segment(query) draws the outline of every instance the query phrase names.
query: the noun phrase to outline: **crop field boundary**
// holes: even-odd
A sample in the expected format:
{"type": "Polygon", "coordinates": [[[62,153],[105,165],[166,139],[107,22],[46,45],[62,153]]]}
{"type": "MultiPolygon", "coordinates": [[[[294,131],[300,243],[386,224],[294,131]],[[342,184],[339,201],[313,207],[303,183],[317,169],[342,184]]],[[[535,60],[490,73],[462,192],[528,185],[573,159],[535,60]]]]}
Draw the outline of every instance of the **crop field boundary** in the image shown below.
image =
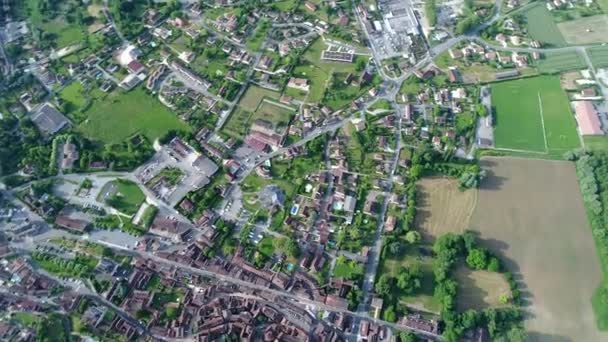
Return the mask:
{"type": "Polygon", "coordinates": [[[540,92],[538,92],[539,108],[539,110],[541,121],[543,135],[545,148],[545,152],[548,152],[548,144],[547,139],[545,126],[544,119],[543,111],[542,100],[540,92]]]}

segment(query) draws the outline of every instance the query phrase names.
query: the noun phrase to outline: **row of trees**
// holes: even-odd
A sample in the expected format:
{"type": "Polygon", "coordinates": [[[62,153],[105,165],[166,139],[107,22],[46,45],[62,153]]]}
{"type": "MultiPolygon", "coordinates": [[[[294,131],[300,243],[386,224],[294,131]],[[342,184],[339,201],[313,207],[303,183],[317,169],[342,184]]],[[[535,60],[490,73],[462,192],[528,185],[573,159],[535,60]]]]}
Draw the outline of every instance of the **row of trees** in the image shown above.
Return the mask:
{"type": "MultiPolygon", "coordinates": [[[[587,214],[601,259],[605,262],[608,258],[608,213],[605,209],[608,202],[608,153],[596,151],[592,152],[580,151],[566,153],[565,158],[569,160],[575,160],[577,173],[584,203],[587,210],[587,214]]],[[[604,282],[598,292],[598,296],[599,300],[602,305],[608,305],[608,283],[604,282]]]]}

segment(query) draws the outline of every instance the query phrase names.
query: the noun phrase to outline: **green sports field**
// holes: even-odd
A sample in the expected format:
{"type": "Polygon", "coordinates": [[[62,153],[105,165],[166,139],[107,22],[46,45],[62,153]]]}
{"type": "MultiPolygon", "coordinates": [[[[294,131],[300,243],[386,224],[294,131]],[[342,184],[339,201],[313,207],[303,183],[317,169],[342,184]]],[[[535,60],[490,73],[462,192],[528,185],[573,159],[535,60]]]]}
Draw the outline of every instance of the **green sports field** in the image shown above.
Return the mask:
{"type": "Polygon", "coordinates": [[[574,149],[580,146],[580,140],[577,133],[574,117],[570,110],[568,99],[565,93],[561,88],[559,78],[555,76],[540,76],[536,77],[498,83],[492,86],[492,102],[495,109],[496,125],[494,134],[496,147],[500,149],[534,152],[559,156],[566,151],[574,149]]]}

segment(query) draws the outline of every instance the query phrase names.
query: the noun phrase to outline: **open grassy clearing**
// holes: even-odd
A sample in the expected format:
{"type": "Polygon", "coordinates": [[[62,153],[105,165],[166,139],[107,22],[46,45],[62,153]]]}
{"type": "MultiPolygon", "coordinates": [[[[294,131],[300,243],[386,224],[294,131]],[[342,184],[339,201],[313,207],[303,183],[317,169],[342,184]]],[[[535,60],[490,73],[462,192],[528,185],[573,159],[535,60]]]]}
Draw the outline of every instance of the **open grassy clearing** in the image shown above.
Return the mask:
{"type": "Polygon", "coordinates": [[[608,136],[584,136],[583,139],[586,148],[588,149],[595,150],[608,151],[608,136]]]}
{"type": "Polygon", "coordinates": [[[124,179],[116,179],[116,180],[106,183],[101,190],[99,196],[102,197],[98,199],[113,207],[123,213],[130,215],[135,214],[145,199],[145,196],[137,184],[131,181],[124,179]]]}
{"type": "Polygon", "coordinates": [[[417,182],[417,193],[416,226],[426,241],[434,241],[436,237],[449,232],[462,233],[468,228],[469,222],[477,201],[477,192],[474,190],[460,191],[457,180],[441,177],[426,177],[417,182]]]}
{"type": "Polygon", "coordinates": [[[281,95],[277,92],[262,88],[258,86],[250,86],[245,93],[239,102],[239,106],[246,110],[253,111],[257,108],[264,98],[268,98],[278,100],[281,95]]]}
{"type": "Polygon", "coordinates": [[[531,38],[552,46],[557,47],[566,45],[566,42],[554,20],[552,15],[543,3],[538,3],[538,5],[532,7],[523,13],[527,21],[528,32],[531,38]]]}
{"type": "Polygon", "coordinates": [[[116,91],[110,94],[103,100],[96,100],[85,112],[88,118],[80,124],[79,128],[85,135],[94,140],[99,140],[105,143],[119,143],[136,133],[143,133],[151,142],[172,129],[190,131],[189,126],[180,120],[176,115],[172,113],[156,99],[144,92],[143,88],[139,87],[129,92],[116,91]]]}
{"type": "Polygon", "coordinates": [[[40,12],[39,5],[40,0],[27,0],[27,5],[29,13],[29,17],[32,25],[46,33],[50,34],[49,38],[53,40],[57,48],[62,48],[82,41],[86,35],[85,28],[75,24],[68,23],[66,19],[61,17],[57,17],[50,21],[44,20],[44,14],[40,12]]]}
{"type": "Polygon", "coordinates": [[[222,128],[222,132],[232,137],[237,138],[243,138],[247,132],[249,125],[250,120],[252,113],[241,108],[242,107],[238,107],[231,113],[229,118],[222,128]]]}
{"type": "Polygon", "coordinates": [[[509,306],[504,304],[500,303],[500,297],[504,295],[509,296],[511,292],[509,284],[501,273],[482,270],[472,270],[465,265],[461,265],[453,271],[455,278],[459,285],[456,300],[457,309],[460,311],[465,311],[469,309],[480,310],[491,307],[494,308],[509,306]]]}
{"type": "Polygon", "coordinates": [[[558,27],[565,40],[569,44],[578,45],[608,42],[608,15],[599,15],[588,17],[584,17],[574,20],[559,23],[558,27]]]}
{"type": "Polygon", "coordinates": [[[270,122],[278,126],[284,127],[288,124],[295,112],[295,110],[287,106],[272,102],[267,101],[263,101],[258,108],[252,117],[252,121],[260,119],[270,122]]]}
{"type": "Polygon", "coordinates": [[[531,78],[495,83],[492,88],[492,101],[496,111],[495,143],[497,148],[512,149],[531,152],[551,153],[562,153],[580,146],[580,142],[576,128],[574,117],[571,113],[567,97],[560,85],[559,76],[540,76],[531,78]]]}
{"type": "Polygon", "coordinates": [[[76,106],[74,107],[81,108],[86,103],[84,89],[81,83],[76,81],[77,82],[73,82],[64,88],[62,90],[59,94],[59,97],[65,101],[69,102],[71,106],[76,106]]]}
{"type": "MultiPolygon", "coordinates": [[[[422,274],[421,287],[415,295],[409,295],[398,294],[399,302],[405,304],[411,305],[430,312],[439,312],[441,307],[439,302],[434,295],[435,280],[433,270],[433,266],[434,258],[427,256],[423,256],[419,249],[431,250],[431,246],[422,244],[416,245],[408,244],[402,254],[398,256],[387,256],[383,258],[380,267],[379,274],[390,274],[395,277],[400,270],[413,264],[419,264],[422,274]]],[[[423,254],[429,254],[428,252],[423,254]]]]}
{"type": "Polygon", "coordinates": [[[573,70],[585,69],[587,66],[582,56],[575,51],[565,51],[563,52],[552,52],[543,54],[543,58],[537,62],[537,67],[540,73],[556,73],[573,70]]]}
{"type": "Polygon", "coordinates": [[[587,50],[592,63],[595,68],[608,68],[608,47],[604,46],[597,46],[599,47],[594,47],[587,50]]]}
{"type": "Polygon", "coordinates": [[[250,86],[247,90],[236,108],[232,113],[222,129],[225,134],[237,138],[243,138],[246,134],[252,122],[257,119],[261,119],[278,124],[287,124],[291,117],[293,111],[289,110],[282,105],[264,101],[266,100],[277,101],[281,95],[279,93],[256,86],[250,86]]]}
{"type": "Polygon", "coordinates": [[[313,64],[302,64],[295,67],[293,73],[294,77],[305,78],[309,80],[310,84],[310,91],[308,97],[308,102],[320,102],[323,98],[324,93],[327,85],[327,81],[329,76],[324,70],[313,64]]]}
{"type": "Polygon", "coordinates": [[[531,341],[605,341],[608,335],[599,333],[596,327],[590,298],[603,277],[580,194],[573,164],[568,162],[548,161],[514,158],[484,158],[481,162],[488,174],[479,191],[479,200],[471,221],[471,228],[480,233],[480,243],[498,256],[520,284],[526,311],[531,314],[525,325],[531,341]]]}
{"type": "MultiPolygon", "coordinates": [[[[508,69],[497,69],[488,64],[479,62],[466,62],[462,59],[456,60],[451,58],[448,51],[446,51],[439,55],[434,60],[435,64],[442,70],[447,71],[448,67],[457,66],[462,77],[463,82],[466,83],[494,82],[496,79],[495,74],[506,70],[508,69]]],[[[538,73],[534,68],[528,67],[529,68],[518,69],[521,75],[533,75],[538,73]]],[[[409,90],[415,84],[412,80],[407,83],[409,90]]],[[[401,93],[407,90],[402,88],[401,93]]]]}
{"type": "Polygon", "coordinates": [[[273,4],[277,9],[283,12],[288,12],[295,8],[297,6],[298,2],[297,0],[284,0],[280,1],[275,1],[273,4]]]}

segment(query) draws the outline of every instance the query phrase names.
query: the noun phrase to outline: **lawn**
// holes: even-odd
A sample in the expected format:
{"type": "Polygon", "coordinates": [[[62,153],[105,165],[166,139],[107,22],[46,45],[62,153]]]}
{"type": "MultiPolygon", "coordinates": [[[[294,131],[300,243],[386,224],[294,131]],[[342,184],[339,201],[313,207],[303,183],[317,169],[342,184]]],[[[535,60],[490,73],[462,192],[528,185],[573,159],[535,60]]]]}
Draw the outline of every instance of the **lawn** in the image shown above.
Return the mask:
{"type": "Polygon", "coordinates": [[[252,120],[253,121],[260,119],[267,121],[273,124],[278,127],[285,127],[289,122],[294,114],[295,111],[289,107],[278,103],[265,100],[261,104],[253,115],[252,120]]]}
{"type": "Polygon", "coordinates": [[[594,47],[587,50],[592,63],[595,68],[607,68],[608,66],[608,47],[601,46],[601,47],[597,46],[599,47],[594,47]]]}
{"type": "Polygon", "coordinates": [[[59,97],[66,102],[70,103],[70,107],[74,107],[74,109],[78,109],[83,107],[86,102],[86,96],[84,93],[84,89],[81,83],[76,80],[67,86],[59,93],[59,97]]]}
{"type": "MultiPolygon", "coordinates": [[[[350,73],[357,74],[355,62],[359,59],[364,59],[367,57],[357,56],[353,63],[337,62],[325,61],[321,60],[321,52],[328,48],[322,39],[317,39],[314,43],[309,46],[303,56],[304,61],[294,69],[293,76],[296,77],[307,78],[310,82],[310,92],[307,101],[311,103],[322,101],[328,84],[328,81],[332,74],[337,73],[344,77],[350,73]]],[[[357,87],[348,86],[339,88],[341,95],[327,100],[325,104],[334,109],[344,106],[357,96],[360,92],[357,87]]],[[[303,97],[296,91],[288,89],[288,95],[299,98],[303,97]]],[[[337,91],[333,90],[334,94],[337,91]]]]}
{"type": "Polygon", "coordinates": [[[222,128],[222,132],[232,137],[237,138],[243,138],[247,133],[249,126],[250,120],[252,113],[238,106],[233,112],[230,116],[227,121],[222,128]]]}
{"type": "Polygon", "coordinates": [[[310,83],[310,92],[308,98],[308,102],[312,103],[316,102],[320,102],[323,98],[329,75],[324,70],[313,64],[301,64],[296,67],[293,72],[293,76],[308,79],[310,83]]]}
{"type": "Polygon", "coordinates": [[[64,18],[58,17],[51,20],[45,20],[45,14],[40,12],[38,5],[41,0],[27,0],[29,11],[29,17],[32,25],[46,33],[50,34],[50,39],[52,39],[58,49],[77,43],[81,43],[84,39],[86,33],[84,28],[76,24],[69,24],[64,18]]]}
{"type": "Polygon", "coordinates": [[[608,136],[603,135],[605,136],[584,136],[583,139],[586,148],[593,150],[604,151],[608,152],[608,136]]]}
{"type": "Polygon", "coordinates": [[[608,335],[599,333],[592,307],[591,298],[603,277],[594,242],[581,197],[574,164],[569,162],[536,160],[517,158],[483,158],[480,164],[489,171],[479,190],[479,200],[470,225],[472,230],[479,232],[480,243],[498,256],[520,285],[528,318],[525,323],[528,334],[535,341],[608,341],[608,335]]]}
{"type": "Polygon", "coordinates": [[[566,42],[553,18],[551,14],[544,4],[539,3],[538,5],[532,7],[526,11],[524,13],[527,23],[528,32],[531,38],[542,42],[546,45],[557,47],[566,45],[566,42]]]}
{"type": "Polygon", "coordinates": [[[495,83],[492,87],[492,103],[496,110],[495,117],[495,143],[497,148],[510,149],[531,152],[558,154],[580,147],[580,141],[576,129],[574,117],[571,112],[567,96],[561,88],[559,76],[540,76],[538,77],[495,83]]]}
{"type": "Polygon", "coordinates": [[[477,192],[474,190],[460,191],[458,181],[453,179],[442,177],[426,177],[417,182],[417,204],[415,220],[416,226],[423,236],[426,241],[433,241],[439,236],[449,232],[462,233],[468,228],[470,219],[477,201],[477,192]]]}
{"type": "Polygon", "coordinates": [[[495,308],[509,306],[499,302],[502,295],[510,296],[511,291],[510,286],[503,274],[484,270],[470,270],[466,265],[461,265],[454,270],[455,279],[458,283],[458,290],[456,299],[457,309],[460,311],[465,311],[469,309],[482,310],[490,307],[495,308]]]}
{"type": "Polygon", "coordinates": [[[597,15],[588,17],[584,17],[574,20],[562,22],[558,24],[558,28],[568,44],[578,45],[608,42],[608,15],[597,15]]]}
{"type": "Polygon", "coordinates": [[[275,248],[274,247],[273,242],[273,238],[269,236],[267,236],[260,240],[258,247],[258,251],[262,254],[267,257],[271,257],[274,253],[275,248]]]}
{"type": "Polygon", "coordinates": [[[278,1],[275,1],[273,4],[279,11],[284,12],[288,12],[294,9],[296,6],[298,2],[297,0],[282,0],[278,1]]]}
{"type": "Polygon", "coordinates": [[[278,104],[275,105],[264,101],[267,100],[275,101],[279,99],[280,93],[252,85],[247,90],[241,99],[238,105],[232,113],[222,128],[222,132],[232,137],[241,139],[246,135],[253,120],[262,119],[278,124],[282,124],[286,125],[290,120],[292,113],[282,105],[278,104]]]}
{"type": "Polygon", "coordinates": [[[94,140],[99,140],[105,143],[119,143],[136,133],[143,133],[151,142],[171,130],[177,130],[190,131],[190,127],[157,100],[150,95],[146,94],[143,88],[139,87],[129,92],[118,91],[112,93],[102,101],[97,100],[84,112],[89,118],[79,125],[81,131],[88,137],[94,140]]]}
{"type": "Polygon", "coordinates": [[[144,194],[137,184],[131,181],[123,179],[117,179],[106,184],[100,192],[101,200],[108,203],[111,206],[124,214],[131,215],[135,214],[145,199],[145,195],[144,194]]]}
{"type": "Polygon", "coordinates": [[[239,106],[247,110],[251,111],[255,111],[265,97],[266,98],[277,100],[280,98],[280,93],[253,85],[247,89],[247,90],[239,102],[239,106]]]}
{"type": "Polygon", "coordinates": [[[566,51],[562,52],[552,52],[543,54],[543,58],[537,62],[537,67],[540,73],[556,73],[587,68],[587,66],[582,56],[575,51],[566,51]]]}
{"type": "Polygon", "coordinates": [[[430,246],[422,245],[407,245],[404,252],[397,256],[386,256],[382,258],[378,274],[390,274],[395,277],[401,269],[413,264],[419,264],[422,272],[421,288],[413,295],[406,295],[398,293],[399,302],[419,308],[423,310],[436,313],[440,311],[440,303],[434,295],[435,280],[433,270],[434,258],[425,255],[429,255],[430,246]],[[419,249],[425,249],[428,252],[423,252],[419,249]]]}
{"type": "Polygon", "coordinates": [[[266,20],[261,20],[257,25],[257,27],[253,35],[247,39],[246,44],[247,48],[253,51],[258,51],[265,39],[268,34],[271,24],[266,20]]]}

